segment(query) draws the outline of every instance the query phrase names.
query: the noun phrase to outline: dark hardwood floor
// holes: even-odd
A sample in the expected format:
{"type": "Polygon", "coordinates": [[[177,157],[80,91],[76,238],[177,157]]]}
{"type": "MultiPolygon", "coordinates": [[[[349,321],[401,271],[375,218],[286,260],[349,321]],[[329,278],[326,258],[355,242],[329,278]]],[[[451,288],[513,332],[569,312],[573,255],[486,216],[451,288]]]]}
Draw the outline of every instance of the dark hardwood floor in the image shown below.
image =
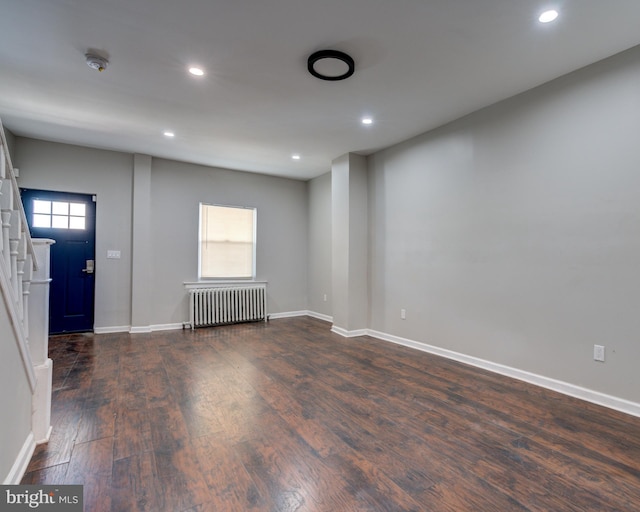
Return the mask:
{"type": "Polygon", "coordinates": [[[458,363],[367,337],[346,339],[330,333],[328,323],[303,317],[264,323],[150,334],[76,335],[52,337],[49,350],[54,362],[53,433],[49,444],[38,447],[22,483],[84,484],[85,511],[223,512],[228,511],[569,511],[640,511],[640,418],[636,418],[458,363]]]}

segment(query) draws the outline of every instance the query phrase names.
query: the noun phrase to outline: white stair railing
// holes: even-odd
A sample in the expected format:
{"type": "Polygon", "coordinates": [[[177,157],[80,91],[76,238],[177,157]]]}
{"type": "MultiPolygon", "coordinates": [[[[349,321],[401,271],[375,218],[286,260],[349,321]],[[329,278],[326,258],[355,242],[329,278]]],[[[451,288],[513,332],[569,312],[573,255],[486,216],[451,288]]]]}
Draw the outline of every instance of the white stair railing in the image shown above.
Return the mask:
{"type": "MultiPolygon", "coordinates": [[[[47,354],[48,338],[48,303],[38,302],[37,308],[32,306],[30,315],[29,298],[32,292],[32,281],[46,285],[46,296],[48,300],[49,272],[48,257],[51,240],[38,240],[38,256],[34,250],[34,242],[31,238],[14,171],[2,122],[0,120],[0,214],[1,224],[0,247],[0,300],[5,301],[0,306],[6,308],[14,335],[14,341],[1,339],[0,343],[16,343],[33,396],[32,408],[33,412],[32,428],[36,441],[43,442],[47,440],[50,430],[49,420],[50,410],[52,364],[47,354]],[[38,258],[46,263],[38,273],[38,258]],[[30,332],[36,334],[38,338],[30,342],[30,332]]],[[[38,290],[38,297],[43,294],[38,290]]]]}

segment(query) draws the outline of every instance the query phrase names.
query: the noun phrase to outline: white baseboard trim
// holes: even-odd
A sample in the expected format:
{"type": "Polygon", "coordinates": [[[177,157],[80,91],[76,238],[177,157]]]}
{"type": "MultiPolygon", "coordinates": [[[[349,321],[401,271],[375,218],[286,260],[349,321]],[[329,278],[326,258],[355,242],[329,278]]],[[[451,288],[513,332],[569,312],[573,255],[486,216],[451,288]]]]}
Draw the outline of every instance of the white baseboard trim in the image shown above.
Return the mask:
{"type": "Polygon", "coordinates": [[[51,434],[53,430],[53,426],[49,426],[44,438],[39,440],[36,440],[36,445],[44,444],[49,442],[51,435],[51,434]]]}
{"type": "Polygon", "coordinates": [[[296,311],[268,314],[269,319],[291,318],[293,317],[308,316],[329,322],[333,322],[333,318],[330,316],[315,312],[307,310],[299,310],[301,311],[296,311]]]}
{"type": "MultiPolygon", "coordinates": [[[[137,327],[127,326],[94,327],[94,334],[106,334],[126,332],[133,334],[148,333],[159,331],[176,330],[180,330],[190,322],[186,321],[182,323],[157,324],[148,326],[135,326],[137,327]]],[[[269,314],[267,318],[271,319],[290,318],[294,317],[309,316],[332,323],[332,317],[327,315],[305,310],[299,311],[294,311],[269,314]]]]}
{"type": "Polygon", "coordinates": [[[175,330],[179,330],[183,329],[183,323],[172,323],[168,324],[161,324],[151,325],[150,328],[152,332],[159,331],[175,330]]]}
{"type": "MultiPolygon", "coordinates": [[[[573,384],[528,372],[471,356],[444,349],[416,341],[407,339],[373,330],[368,330],[367,334],[372,337],[443,357],[474,366],[548,389],[631,415],[640,417],[640,404],[592,390],[581,387],[573,384]]],[[[332,327],[332,331],[336,332],[332,327]]]]}
{"type": "Polygon", "coordinates": [[[94,334],[106,334],[126,332],[130,332],[131,326],[122,326],[100,327],[94,327],[94,334]]]}
{"type": "Polygon", "coordinates": [[[268,318],[270,319],[274,319],[289,318],[294,317],[307,316],[308,312],[305,310],[301,310],[303,311],[298,311],[284,312],[278,313],[268,314],[268,318]]]}
{"type": "Polygon", "coordinates": [[[328,315],[323,314],[311,311],[307,311],[306,314],[311,317],[328,322],[332,323],[333,321],[333,317],[328,315]]]}
{"type": "Polygon", "coordinates": [[[43,364],[33,367],[37,378],[36,385],[32,398],[32,433],[35,439],[36,444],[42,444],[48,442],[52,429],[51,421],[52,399],[52,386],[53,362],[51,358],[47,358],[43,364]]]}
{"type": "Polygon", "coordinates": [[[331,331],[341,336],[349,338],[354,337],[364,336],[368,334],[368,329],[363,329],[351,331],[347,331],[346,329],[333,325],[331,328],[331,331]]]}
{"type": "Polygon", "coordinates": [[[183,323],[172,323],[168,324],[158,324],[147,326],[138,326],[134,327],[130,326],[94,327],[94,334],[106,334],[126,332],[133,334],[144,333],[149,333],[157,331],[178,330],[183,328],[183,323]]]}
{"type": "Polygon", "coordinates": [[[133,326],[129,328],[129,333],[132,334],[151,333],[152,331],[151,326],[133,326]]]}
{"type": "Polygon", "coordinates": [[[3,485],[15,485],[19,484],[23,477],[36,447],[35,439],[33,433],[30,431],[9,473],[4,480],[3,485]]]}

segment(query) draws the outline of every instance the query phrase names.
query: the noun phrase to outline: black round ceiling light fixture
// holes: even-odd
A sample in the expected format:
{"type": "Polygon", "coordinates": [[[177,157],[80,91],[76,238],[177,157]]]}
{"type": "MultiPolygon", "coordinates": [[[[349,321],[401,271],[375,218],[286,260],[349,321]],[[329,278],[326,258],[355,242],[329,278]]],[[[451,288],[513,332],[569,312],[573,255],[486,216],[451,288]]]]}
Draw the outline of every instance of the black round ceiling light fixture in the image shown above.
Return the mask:
{"type": "Polygon", "coordinates": [[[322,80],[331,81],[336,81],[343,80],[353,75],[355,68],[355,64],[353,58],[346,53],[336,50],[327,49],[314,52],[308,57],[308,70],[310,74],[322,80]]]}

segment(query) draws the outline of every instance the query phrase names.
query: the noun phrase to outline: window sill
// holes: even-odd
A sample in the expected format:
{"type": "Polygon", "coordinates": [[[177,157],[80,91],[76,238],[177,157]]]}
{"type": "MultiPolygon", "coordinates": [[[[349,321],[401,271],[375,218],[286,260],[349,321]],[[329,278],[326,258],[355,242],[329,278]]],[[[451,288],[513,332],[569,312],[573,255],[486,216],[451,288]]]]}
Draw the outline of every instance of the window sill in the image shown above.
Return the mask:
{"type": "Polygon", "coordinates": [[[187,282],[183,283],[187,290],[205,288],[237,287],[249,286],[266,287],[268,281],[261,281],[248,279],[244,280],[234,279],[230,280],[203,280],[187,282]]]}

